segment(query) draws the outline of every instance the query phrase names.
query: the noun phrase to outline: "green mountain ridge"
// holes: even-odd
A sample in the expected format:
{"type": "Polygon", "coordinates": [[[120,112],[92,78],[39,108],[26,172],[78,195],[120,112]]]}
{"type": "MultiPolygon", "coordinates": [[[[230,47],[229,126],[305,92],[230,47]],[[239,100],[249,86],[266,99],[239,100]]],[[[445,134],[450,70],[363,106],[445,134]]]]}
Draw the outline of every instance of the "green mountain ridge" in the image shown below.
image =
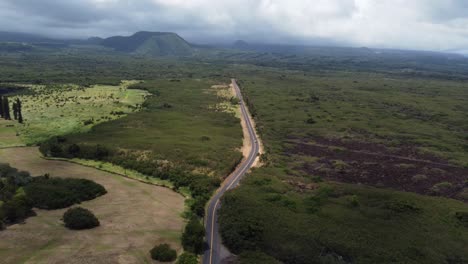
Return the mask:
{"type": "Polygon", "coordinates": [[[133,35],[128,37],[120,36],[111,37],[103,40],[100,44],[106,47],[112,48],[117,51],[147,56],[188,56],[193,54],[193,48],[187,41],[175,33],[165,32],[138,32],[133,35]]]}

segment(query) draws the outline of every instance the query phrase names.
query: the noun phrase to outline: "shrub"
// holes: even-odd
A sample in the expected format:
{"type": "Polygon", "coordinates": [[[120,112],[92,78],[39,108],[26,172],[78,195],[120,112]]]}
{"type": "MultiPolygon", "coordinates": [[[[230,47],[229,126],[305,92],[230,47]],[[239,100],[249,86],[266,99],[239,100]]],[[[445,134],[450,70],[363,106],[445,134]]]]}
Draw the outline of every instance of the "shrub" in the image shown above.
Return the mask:
{"type": "Polygon", "coordinates": [[[422,174],[416,174],[418,175],[414,175],[412,178],[412,181],[415,183],[423,182],[423,181],[427,180],[427,176],[422,174]]]}
{"type": "Polygon", "coordinates": [[[186,252],[179,256],[179,257],[176,263],[177,264],[199,264],[198,259],[196,255],[191,253],[186,252]]]}
{"type": "Polygon", "coordinates": [[[457,198],[464,200],[468,200],[468,188],[463,188],[462,191],[461,191],[457,194],[457,198]]]}
{"type": "Polygon", "coordinates": [[[310,124],[314,124],[317,122],[312,118],[308,118],[310,119],[307,119],[306,123],[310,124]]]}
{"type": "Polygon", "coordinates": [[[279,264],[280,262],[274,258],[262,252],[258,251],[247,251],[242,253],[241,253],[239,257],[239,263],[242,264],[248,264],[252,263],[261,264],[279,264]]]}
{"type": "Polygon", "coordinates": [[[465,225],[467,225],[468,227],[468,212],[457,212],[456,211],[455,216],[459,221],[465,225]]]}
{"type": "Polygon", "coordinates": [[[84,179],[74,179],[48,178],[43,176],[34,178],[32,182],[24,188],[28,199],[32,204],[35,207],[43,209],[58,209],[67,207],[80,202],[94,199],[107,193],[104,187],[92,181],[84,179]]]}
{"type": "Polygon", "coordinates": [[[420,212],[422,208],[416,207],[413,203],[409,201],[397,200],[393,200],[385,202],[383,207],[396,213],[411,213],[420,212]]]}
{"type": "Polygon", "coordinates": [[[16,195],[10,200],[4,203],[0,209],[0,214],[6,223],[14,223],[23,220],[28,217],[34,215],[31,205],[26,198],[27,197],[23,194],[19,195],[16,195]]]}
{"type": "Polygon", "coordinates": [[[202,254],[204,247],[204,240],[205,228],[196,217],[192,217],[191,219],[185,228],[184,232],[182,236],[182,243],[184,250],[197,254],[202,254]]]}
{"type": "Polygon", "coordinates": [[[431,192],[436,195],[444,194],[445,193],[451,190],[453,186],[450,182],[441,182],[436,184],[431,188],[431,192]]]}
{"type": "Polygon", "coordinates": [[[347,197],[348,204],[352,207],[357,207],[361,204],[359,204],[359,200],[357,196],[358,195],[353,195],[349,197],[347,197]]]}
{"type": "Polygon", "coordinates": [[[177,258],[177,254],[175,250],[170,248],[171,247],[167,244],[161,244],[159,245],[154,247],[150,252],[152,259],[163,262],[168,262],[173,261],[177,258]]]}
{"type": "Polygon", "coordinates": [[[67,228],[75,230],[90,229],[96,227],[100,225],[99,221],[94,214],[90,211],[84,208],[79,207],[75,207],[75,208],[68,209],[64,214],[63,216],[63,220],[67,228]]]}

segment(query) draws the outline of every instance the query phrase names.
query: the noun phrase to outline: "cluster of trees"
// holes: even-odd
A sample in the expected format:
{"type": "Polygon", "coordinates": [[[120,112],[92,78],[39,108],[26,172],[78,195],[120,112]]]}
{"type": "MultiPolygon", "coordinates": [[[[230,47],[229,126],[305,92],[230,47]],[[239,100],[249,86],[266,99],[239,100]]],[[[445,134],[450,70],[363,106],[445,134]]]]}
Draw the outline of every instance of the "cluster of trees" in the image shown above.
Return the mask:
{"type": "Polygon", "coordinates": [[[204,250],[204,239],[205,229],[198,218],[193,216],[186,226],[182,236],[182,244],[185,251],[190,252],[196,254],[202,254],[204,250]]]}
{"type": "MultiPolygon", "coordinates": [[[[0,96],[0,117],[4,118],[6,120],[11,120],[10,105],[9,100],[7,96],[0,96]]],[[[16,98],[12,105],[13,110],[13,114],[14,120],[18,120],[19,123],[23,123],[22,108],[22,104],[19,98],[16,98]]]]}
{"type": "Polygon", "coordinates": [[[83,201],[90,200],[106,193],[106,190],[100,185],[91,181],[83,179],[73,179],[51,178],[47,175],[32,178],[28,172],[23,172],[11,167],[7,164],[0,164],[0,227],[19,222],[34,214],[32,208],[35,207],[43,209],[61,209],[83,201]]]}
{"type": "Polygon", "coordinates": [[[42,209],[59,209],[68,207],[75,204],[94,199],[107,193],[107,192],[103,186],[90,180],[69,178],[65,179],[61,178],[51,178],[47,176],[42,176],[38,177],[34,177],[32,181],[28,185],[23,188],[28,198],[30,199],[33,206],[42,209]]]}
{"type": "Polygon", "coordinates": [[[177,253],[176,250],[172,249],[169,244],[164,243],[156,246],[152,249],[150,250],[150,254],[152,258],[153,259],[162,262],[171,262],[175,260],[177,258],[177,261],[176,264],[197,264],[199,263],[197,255],[194,254],[189,252],[185,252],[178,257],[178,258],[177,257],[177,253]]]}
{"type": "Polygon", "coordinates": [[[26,218],[34,214],[32,210],[32,206],[23,189],[32,179],[29,173],[20,171],[11,167],[7,164],[0,164],[0,226],[17,222],[26,218]]]}

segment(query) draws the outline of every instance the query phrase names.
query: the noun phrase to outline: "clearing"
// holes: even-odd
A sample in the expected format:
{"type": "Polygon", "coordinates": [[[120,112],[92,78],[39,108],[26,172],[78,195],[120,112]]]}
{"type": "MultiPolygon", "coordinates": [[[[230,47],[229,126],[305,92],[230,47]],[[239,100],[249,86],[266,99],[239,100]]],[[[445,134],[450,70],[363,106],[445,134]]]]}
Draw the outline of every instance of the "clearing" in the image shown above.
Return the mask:
{"type": "Polygon", "coordinates": [[[89,131],[93,125],[119,118],[130,113],[140,110],[142,104],[149,93],[143,90],[127,89],[129,85],[135,83],[135,81],[123,81],[120,86],[97,85],[87,88],[71,84],[69,85],[52,85],[46,86],[36,85],[28,86],[32,94],[28,94],[15,96],[10,96],[10,104],[16,96],[21,99],[24,125],[19,124],[16,122],[9,122],[9,127],[0,122],[0,139],[2,139],[4,132],[8,133],[11,132],[2,130],[13,130],[12,123],[19,137],[12,141],[1,140],[0,147],[22,146],[39,143],[53,136],[65,135],[72,133],[81,133],[89,131]]]}
{"type": "Polygon", "coordinates": [[[146,184],[84,166],[62,161],[45,160],[41,158],[37,148],[29,147],[25,148],[13,148],[0,150],[0,160],[20,169],[30,171],[32,175],[50,173],[52,177],[69,177],[90,179],[104,186],[108,190],[107,194],[94,200],[82,203],[81,206],[93,211],[101,222],[101,226],[91,230],[79,231],[71,231],[65,228],[60,220],[66,209],[48,211],[35,209],[37,216],[28,218],[25,224],[12,225],[0,233],[0,258],[3,263],[143,263],[150,262],[149,250],[157,243],[169,243],[174,248],[180,251],[180,243],[179,239],[185,222],[181,216],[184,210],[184,197],[166,188],[146,184]]]}

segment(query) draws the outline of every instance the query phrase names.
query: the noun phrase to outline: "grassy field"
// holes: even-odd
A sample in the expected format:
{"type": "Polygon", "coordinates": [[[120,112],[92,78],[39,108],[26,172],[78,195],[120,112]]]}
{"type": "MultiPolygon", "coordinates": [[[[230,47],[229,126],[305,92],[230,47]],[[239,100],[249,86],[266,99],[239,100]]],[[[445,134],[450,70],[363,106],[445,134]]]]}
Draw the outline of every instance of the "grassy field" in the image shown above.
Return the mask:
{"type": "Polygon", "coordinates": [[[387,187],[427,194],[431,194],[435,185],[446,181],[452,185],[451,189],[443,193],[444,196],[455,197],[464,191],[465,178],[468,173],[468,139],[466,135],[468,124],[465,119],[468,109],[468,87],[462,82],[446,81],[427,79],[404,79],[369,73],[352,74],[340,73],[312,76],[304,76],[292,72],[286,77],[273,72],[260,78],[246,76],[242,83],[246,94],[256,116],[257,125],[266,143],[267,157],[275,166],[285,167],[285,175],[294,178],[310,179],[315,176],[353,183],[364,183],[380,187],[387,187]]]}
{"type": "Polygon", "coordinates": [[[65,135],[72,133],[82,133],[90,130],[92,126],[104,122],[116,119],[139,110],[146,97],[149,96],[148,92],[134,89],[127,89],[128,85],[135,83],[130,81],[124,81],[120,86],[98,85],[87,88],[71,85],[32,86],[30,89],[33,91],[33,95],[22,95],[18,96],[22,102],[23,110],[24,125],[19,124],[15,125],[22,142],[27,145],[36,144],[44,141],[53,136],[65,135]]]}
{"type": "Polygon", "coordinates": [[[182,216],[184,209],[184,197],[166,188],[150,185],[116,175],[68,162],[47,160],[42,159],[36,148],[14,148],[0,150],[0,159],[20,169],[29,171],[34,175],[48,173],[52,176],[90,179],[104,186],[108,190],[107,194],[92,201],[84,202],[80,205],[93,211],[101,222],[101,226],[95,229],[83,231],[71,231],[64,227],[60,220],[65,209],[52,211],[36,210],[37,216],[28,218],[25,224],[12,225],[0,233],[0,258],[3,263],[120,263],[151,263],[148,251],[157,243],[169,243],[174,248],[180,251],[180,237],[184,224],[182,216]]]}
{"type": "Polygon", "coordinates": [[[239,151],[242,141],[242,133],[238,118],[231,113],[216,109],[216,105],[220,104],[226,101],[225,97],[217,96],[216,90],[210,87],[216,83],[205,80],[188,80],[174,81],[160,80],[158,81],[149,81],[144,84],[147,90],[154,95],[145,102],[145,110],[114,121],[103,123],[96,126],[88,133],[72,135],[66,139],[71,143],[92,144],[101,144],[110,148],[116,148],[120,150],[120,155],[126,155],[131,159],[153,161],[161,163],[170,163],[195,173],[206,174],[218,178],[226,177],[241,155],[239,151]]]}

